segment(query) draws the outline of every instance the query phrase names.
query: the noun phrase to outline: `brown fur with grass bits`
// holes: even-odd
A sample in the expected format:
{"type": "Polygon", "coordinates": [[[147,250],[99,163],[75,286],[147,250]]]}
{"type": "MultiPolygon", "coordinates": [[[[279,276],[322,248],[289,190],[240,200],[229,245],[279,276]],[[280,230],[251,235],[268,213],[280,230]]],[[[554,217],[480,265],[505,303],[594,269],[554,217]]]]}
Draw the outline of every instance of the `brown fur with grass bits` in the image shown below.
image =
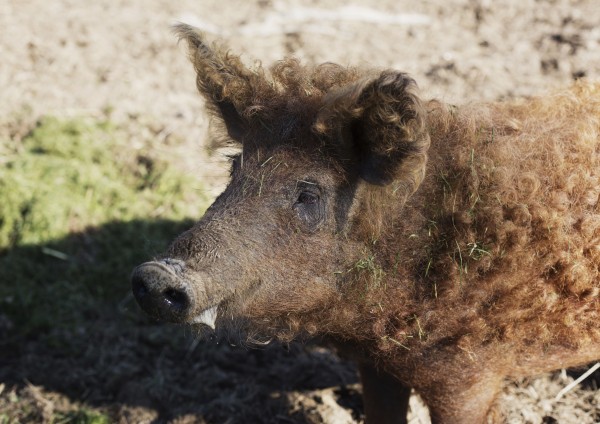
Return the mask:
{"type": "Polygon", "coordinates": [[[143,309],[157,318],[242,333],[248,342],[318,336],[359,361],[368,423],[405,422],[410,387],[415,389],[429,406],[433,423],[483,423],[501,419],[490,411],[504,380],[600,360],[600,152],[600,85],[582,80],[567,90],[542,97],[456,107],[436,101],[421,101],[414,81],[399,71],[364,71],[328,63],[314,67],[303,66],[296,59],[286,59],[267,69],[258,65],[251,69],[221,46],[209,47],[194,28],[179,24],[177,34],[188,43],[191,59],[197,71],[197,84],[214,119],[224,125],[220,139],[240,149],[232,159],[231,183],[194,227],[177,238],[164,256],[137,267],[132,277],[135,296],[143,309]]]}

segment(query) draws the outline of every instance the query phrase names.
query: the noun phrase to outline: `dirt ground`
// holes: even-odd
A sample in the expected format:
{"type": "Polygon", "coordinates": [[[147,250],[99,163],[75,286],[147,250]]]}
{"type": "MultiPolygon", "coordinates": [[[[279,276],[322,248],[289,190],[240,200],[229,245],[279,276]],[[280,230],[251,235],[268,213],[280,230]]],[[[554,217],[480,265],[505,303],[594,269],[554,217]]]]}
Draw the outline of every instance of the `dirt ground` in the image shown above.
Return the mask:
{"type": "MultiPolygon", "coordinates": [[[[600,78],[600,10],[597,0],[428,0],[419,2],[404,0],[303,1],[143,0],[5,0],[0,3],[0,136],[16,137],[41,116],[106,116],[127,129],[132,143],[140,143],[156,133],[156,148],[177,159],[176,165],[197,176],[215,194],[224,187],[224,159],[205,150],[208,125],[201,100],[195,91],[193,70],[168,27],[178,21],[188,22],[225,41],[251,64],[255,59],[267,64],[289,54],[308,62],[330,61],[404,70],[414,76],[425,95],[456,103],[533,95],[569,83],[578,78],[600,78]]],[[[353,365],[316,346],[271,346],[257,351],[209,340],[198,341],[183,329],[167,329],[140,319],[140,326],[117,330],[120,325],[106,317],[91,334],[78,335],[82,353],[68,360],[51,357],[41,363],[36,352],[28,350],[19,363],[27,377],[19,386],[0,381],[0,413],[13,396],[31,403],[42,421],[51,406],[84,403],[108,412],[112,420],[123,422],[208,422],[212,423],[261,422],[360,423],[363,419],[358,380],[353,365]],[[103,337],[104,343],[128,348],[100,358],[85,350],[87,337],[103,337]]],[[[564,371],[508,384],[500,401],[509,423],[600,423],[599,373],[556,402],[553,397],[578,374],[564,371]]],[[[427,423],[427,413],[416,397],[411,400],[411,423],[427,423]]],[[[134,313],[136,308],[126,298],[125,305],[134,313]]]]}

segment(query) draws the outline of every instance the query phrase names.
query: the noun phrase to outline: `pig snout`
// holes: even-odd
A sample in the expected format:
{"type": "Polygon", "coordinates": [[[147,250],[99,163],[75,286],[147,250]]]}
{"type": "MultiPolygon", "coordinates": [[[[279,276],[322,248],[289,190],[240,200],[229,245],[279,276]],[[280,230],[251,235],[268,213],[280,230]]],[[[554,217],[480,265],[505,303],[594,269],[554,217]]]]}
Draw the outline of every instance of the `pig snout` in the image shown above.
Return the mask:
{"type": "Polygon", "coordinates": [[[165,321],[178,323],[186,320],[194,308],[194,293],[188,282],[178,274],[181,268],[180,264],[169,260],[145,262],[135,268],[131,278],[133,294],[141,307],[147,314],[154,318],[165,321]]]}

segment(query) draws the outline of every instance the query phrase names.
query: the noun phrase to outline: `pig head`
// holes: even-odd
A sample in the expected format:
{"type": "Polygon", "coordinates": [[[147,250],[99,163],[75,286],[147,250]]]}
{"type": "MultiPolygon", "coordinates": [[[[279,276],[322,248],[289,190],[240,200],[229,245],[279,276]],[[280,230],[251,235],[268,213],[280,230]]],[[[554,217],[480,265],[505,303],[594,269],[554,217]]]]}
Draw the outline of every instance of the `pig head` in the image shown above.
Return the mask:
{"type": "Polygon", "coordinates": [[[209,47],[193,28],[179,24],[176,32],[189,45],[189,54],[197,73],[197,87],[206,100],[207,107],[221,128],[222,142],[237,146],[239,152],[231,157],[230,183],[197,224],[176,239],[165,254],[136,268],[132,276],[133,293],[144,311],[157,319],[181,323],[226,326],[241,320],[256,331],[289,339],[302,332],[311,334],[340,331],[338,322],[360,316],[356,296],[349,298],[356,279],[356,263],[365,256],[386,229],[388,219],[416,189],[423,178],[429,137],[425,129],[424,109],[417,96],[414,82],[403,73],[387,71],[369,75],[328,63],[312,68],[301,66],[295,59],[287,59],[266,70],[259,66],[249,69],[235,56],[218,46],[209,47]]]}

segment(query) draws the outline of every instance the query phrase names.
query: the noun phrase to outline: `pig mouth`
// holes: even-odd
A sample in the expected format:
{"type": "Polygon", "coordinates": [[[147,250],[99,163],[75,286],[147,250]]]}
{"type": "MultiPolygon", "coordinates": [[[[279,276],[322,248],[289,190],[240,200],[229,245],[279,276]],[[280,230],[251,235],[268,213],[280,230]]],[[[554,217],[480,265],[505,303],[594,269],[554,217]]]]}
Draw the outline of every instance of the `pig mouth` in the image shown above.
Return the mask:
{"type": "Polygon", "coordinates": [[[193,289],[199,285],[192,283],[185,270],[185,264],[181,261],[170,259],[147,262],[140,265],[134,269],[131,279],[133,295],[140,306],[148,315],[160,321],[176,323],[202,324],[214,329],[220,302],[209,301],[207,294],[193,289]]]}

